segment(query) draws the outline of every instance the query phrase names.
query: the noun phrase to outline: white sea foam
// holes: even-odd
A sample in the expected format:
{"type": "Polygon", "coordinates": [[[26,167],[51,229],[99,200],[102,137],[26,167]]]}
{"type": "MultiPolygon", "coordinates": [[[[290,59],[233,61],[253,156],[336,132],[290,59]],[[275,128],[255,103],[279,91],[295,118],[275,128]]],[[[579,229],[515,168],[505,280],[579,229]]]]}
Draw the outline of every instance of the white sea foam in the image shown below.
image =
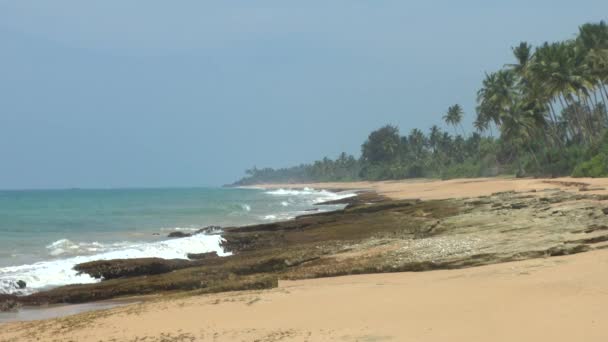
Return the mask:
{"type": "Polygon", "coordinates": [[[68,239],[61,239],[46,246],[46,248],[49,252],[49,255],[56,257],[59,256],[73,256],[85,254],[94,254],[102,252],[106,252],[126,247],[134,244],[129,242],[121,242],[109,244],[104,244],[97,242],[81,242],[75,243],[68,239]]]}
{"type": "Polygon", "coordinates": [[[157,257],[167,259],[186,259],[188,253],[216,252],[221,256],[230,255],[221,248],[222,237],[218,235],[209,235],[199,234],[191,237],[148,243],[132,243],[124,242],[122,246],[118,244],[107,246],[98,243],[78,244],[66,239],[59,240],[46,247],[57,255],[61,255],[60,251],[72,250],[86,246],[98,246],[96,247],[84,247],[106,249],[103,253],[39,262],[33,264],[0,268],[0,294],[15,294],[24,295],[55,287],[71,284],[77,284],[94,283],[100,281],[84,274],[79,275],[73,268],[77,264],[96,260],[127,259],[149,257],[157,257]],[[22,290],[18,289],[15,283],[20,280],[26,281],[27,285],[26,289],[22,290]]]}
{"type": "Polygon", "coordinates": [[[315,194],[316,190],[311,188],[295,189],[284,189],[280,188],[275,190],[266,191],[266,194],[272,195],[283,196],[293,196],[306,195],[310,195],[315,194]]]}
{"type": "MultiPolygon", "coordinates": [[[[258,217],[265,221],[275,221],[288,220],[300,215],[310,214],[310,208],[316,204],[351,197],[357,194],[353,192],[333,192],[325,190],[319,190],[311,188],[305,188],[301,189],[277,189],[265,191],[265,194],[279,198],[281,207],[285,208],[289,207],[294,208],[287,213],[280,209],[276,212],[258,217]]],[[[333,207],[329,207],[331,210],[339,208],[340,205],[333,207]]],[[[326,210],[320,210],[316,212],[325,211],[326,210]]]]}
{"type": "MultiPolygon", "coordinates": [[[[47,253],[55,259],[26,265],[0,268],[0,293],[6,293],[27,294],[50,288],[69,284],[84,283],[93,283],[99,281],[86,275],[79,275],[72,269],[76,264],[96,260],[103,260],[123,258],[157,257],[169,259],[178,258],[186,259],[186,253],[198,253],[216,251],[220,255],[226,255],[220,245],[222,239],[220,235],[206,235],[201,234],[185,238],[147,243],[123,242],[109,243],[72,241],[68,239],[62,239],[46,245],[47,253]],[[19,290],[15,285],[18,280],[23,280],[28,284],[25,290],[19,290]]],[[[267,207],[256,205],[254,211],[248,203],[238,204],[239,216],[251,217],[252,221],[259,220],[270,222],[292,219],[296,216],[309,213],[310,208],[315,204],[355,196],[353,192],[333,192],[308,188],[298,190],[290,189],[280,189],[263,192],[277,200],[267,207]],[[271,209],[264,212],[258,212],[264,209],[271,209]]],[[[161,231],[175,231],[179,230],[193,232],[203,227],[191,226],[180,227],[162,228],[161,231]]],[[[327,206],[319,211],[332,210],[339,207],[327,206]]],[[[221,234],[221,229],[212,234],[221,234]]]]}
{"type": "MultiPolygon", "coordinates": [[[[357,195],[352,192],[333,192],[325,190],[318,190],[311,188],[305,188],[301,189],[277,189],[264,192],[269,195],[287,197],[294,197],[303,198],[307,199],[310,204],[315,204],[324,202],[329,201],[337,200],[350,197],[357,195]]],[[[284,206],[287,202],[280,203],[284,206]]]]}

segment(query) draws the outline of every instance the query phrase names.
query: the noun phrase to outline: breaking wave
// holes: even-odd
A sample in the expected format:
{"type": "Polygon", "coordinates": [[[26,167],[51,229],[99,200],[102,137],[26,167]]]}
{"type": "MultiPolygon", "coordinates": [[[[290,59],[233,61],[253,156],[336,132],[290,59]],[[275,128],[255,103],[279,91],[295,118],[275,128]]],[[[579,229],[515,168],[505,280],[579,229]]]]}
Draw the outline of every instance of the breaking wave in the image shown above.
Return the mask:
{"type": "Polygon", "coordinates": [[[221,257],[231,254],[225,252],[221,246],[223,239],[220,235],[209,235],[199,234],[190,237],[149,243],[142,243],[124,242],[107,245],[95,242],[89,243],[76,243],[66,239],[55,241],[47,246],[51,255],[62,255],[68,251],[81,250],[94,251],[99,250],[104,252],[83,256],[76,256],[62,259],[43,261],[32,264],[0,268],[0,294],[12,294],[25,295],[63,285],[93,283],[100,281],[85,274],[79,274],[72,269],[77,264],[96,260],[127,259],[150,257],[155,257],[167,259],[187,259],[187,253],[200,253],[216,251],[221,257]],[[16,284],[20,280],[25,281],[27,285],[25,289],[19,289],[16,284]]]}
{"type": "MultiPolygon", "coordinates": [[[[315,204],[324,202],[337,200],[347,198],[355,196],[356,194],[352,192],[333,192],[325,190],[317,190],[312,188],[294,189],[277,189],[264,192],[269,195],[285,197],[296,197],[303,198],[307,199],[310,204],[315,204]]],[[[288,202],[283,201],[281,204],[284,206],[288,206],[288,202]]]]}

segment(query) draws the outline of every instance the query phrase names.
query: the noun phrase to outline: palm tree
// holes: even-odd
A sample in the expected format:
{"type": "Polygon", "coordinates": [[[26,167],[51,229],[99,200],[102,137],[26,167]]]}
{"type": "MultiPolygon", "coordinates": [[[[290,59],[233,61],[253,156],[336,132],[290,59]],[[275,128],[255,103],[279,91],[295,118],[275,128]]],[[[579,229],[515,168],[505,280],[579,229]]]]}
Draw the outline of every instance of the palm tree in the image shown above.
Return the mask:
{"type": "Polygon", "coordinates": [[[464,130],[461,123],[463,118],[463,113],[464,115],[462,108],[459,104],[455,104],[455,105],[449,107],[447,113],[446,113],[443,118],[445,123],[449,125],[452,125],[454,128],[455,135],[457,135],[456,128],[459,124],[460,126],[464,136],[465,135],[464,130]]]}
{"type": "MultiPolygon", "coordinates": [[[[530,109],[526,108],[524,103],[521,101],[515,101],[508,111],[503,117],[503,124],[501,127],[501,137],[510,142],[518,151],[520,147],[527,148],[536,163],[539,171],[541,167],[535,152],[532,148],[532,140],[534,136],[535,127],[534,114],[530,109]]],[[[519,173],[523,175],[523,167],[521,164],[521,153],[517,153],[519,173]]]]}
{"type": "Polygon", "coordinates": [[[479,116],[479,114],[477,118],[473,123],[473,125],[477,133],[481,133],[480,134],[486,131],[489,127],[489,122],[482,117],[479,116]]]}
{"type": "Polygon", "coordinates": [[[587,73],[588,81],[591,85],[594,104],[595,108],[598,104],[597,95],[598,92],[605,106],[608,100],[608,91],[606,88],[606,82],[608,79],[608,25],[603,21],[596,23],[588,23],[579,27],[579,34],[576,40],[577,45],[585,52],[585,63],[587,67],[587,73]]]}
{"type": "Polygon", "coordinates": [[[433,154],[436,154],[438,146],[441,136],[441,131],[437,125],[433,125],[430,129],[428,142],[433,151],[433,154]]]}
{"type": "Polygon", "coordinates": [[[422,159],[424,149],[427,144],[427,140],[424,134],[420,129],[414,128],[410,133],[407,140],[412,151],[414,157],[416,161],[422,159]]]}
{"type": "Polygon", "coordinates": [[[526,70],[528,65],[532,58],[532,46],[526,42],[522,42],[516,47],[512,48],[512,50],[517,62],[516,64],[509,64],[506,66],[519,76],[520,82],[524,87],[527,86],[526,70]]]}

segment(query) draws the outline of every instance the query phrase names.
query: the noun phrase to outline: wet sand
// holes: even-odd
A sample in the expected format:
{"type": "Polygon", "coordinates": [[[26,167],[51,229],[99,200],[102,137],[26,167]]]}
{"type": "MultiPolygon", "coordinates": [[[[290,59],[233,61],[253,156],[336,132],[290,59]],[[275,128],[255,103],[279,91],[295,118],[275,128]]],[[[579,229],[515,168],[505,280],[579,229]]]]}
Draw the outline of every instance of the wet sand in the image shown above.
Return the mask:
{"type": "Polygon", "coordinates": [[[34,306],[28,306],[20,308],[18,311],[6,312],[0,312],[0,324],[12,322],[20,322],[42,320],[68,316],[91,311],[108,309],[128,305],[142,301],[142,298],[131,298],[133,299],[110,300],[106,301],[80,304],[57,304],[40,307],[34,306]]]}

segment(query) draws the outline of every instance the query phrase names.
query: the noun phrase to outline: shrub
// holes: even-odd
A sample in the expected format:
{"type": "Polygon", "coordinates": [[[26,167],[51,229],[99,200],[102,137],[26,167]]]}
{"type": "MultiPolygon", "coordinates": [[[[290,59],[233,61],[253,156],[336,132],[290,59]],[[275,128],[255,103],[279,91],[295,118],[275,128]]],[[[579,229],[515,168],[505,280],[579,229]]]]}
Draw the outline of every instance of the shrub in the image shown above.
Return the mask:
{"type": "Polygon", "coordinates": [[[590,160],[582,163],[576,167],[572,174],[573,177],[603,177],[608,176],[608,155],[601,153],[594,157],[590,160]]]}

